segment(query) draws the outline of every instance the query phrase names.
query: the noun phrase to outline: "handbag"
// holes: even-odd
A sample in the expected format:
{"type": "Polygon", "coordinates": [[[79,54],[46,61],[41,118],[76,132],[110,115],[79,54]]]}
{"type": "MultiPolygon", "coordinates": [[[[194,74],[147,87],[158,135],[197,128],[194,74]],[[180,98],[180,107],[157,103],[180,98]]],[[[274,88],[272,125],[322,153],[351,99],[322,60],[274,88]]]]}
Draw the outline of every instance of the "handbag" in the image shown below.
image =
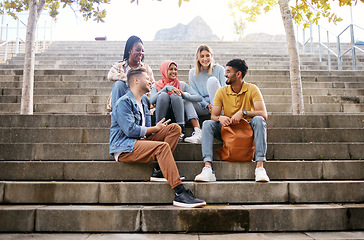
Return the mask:
{"type": "Polygon", "coordinates": [[[229,161],[252,161],[255,153],[254,135],[253,131],[249,123],[244,119],[243,119],[237,124],[226,126],[222,126],[221,131],[221,137],[223,141],[223,146],[217,150],[220,160],[229,161]]]}

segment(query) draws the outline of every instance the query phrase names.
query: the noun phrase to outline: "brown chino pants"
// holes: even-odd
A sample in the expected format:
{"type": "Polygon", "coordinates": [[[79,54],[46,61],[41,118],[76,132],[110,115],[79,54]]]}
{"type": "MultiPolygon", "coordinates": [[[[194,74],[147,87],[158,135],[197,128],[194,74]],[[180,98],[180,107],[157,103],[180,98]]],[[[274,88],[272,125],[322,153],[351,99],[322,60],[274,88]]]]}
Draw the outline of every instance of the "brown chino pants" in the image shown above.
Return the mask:
{"type": "Polygon", "coordinates": [[[181,133],[181,129],[179,125],[175,123],[173,123],[166,126],[166,127],[145,139],[141,140],[137,140],[134,147],[133,152],[127,153],[123,153],[119,155],[118,161],[129,163],[135,162],[140,163],[145,163],[157,160],[164,177],[165,177],[172,188],[174,188],[181,184],[180,176],[173,156],[173,152],[176,147],[181,133]]]}

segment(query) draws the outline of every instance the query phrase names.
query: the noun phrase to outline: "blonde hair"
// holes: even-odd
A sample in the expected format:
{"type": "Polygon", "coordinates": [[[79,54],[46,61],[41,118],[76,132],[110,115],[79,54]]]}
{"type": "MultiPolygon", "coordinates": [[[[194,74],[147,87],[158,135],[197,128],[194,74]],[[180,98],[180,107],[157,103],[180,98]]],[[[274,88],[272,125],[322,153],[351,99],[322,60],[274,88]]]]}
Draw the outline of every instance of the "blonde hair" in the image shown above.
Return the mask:
{"type": "Polygon", "coordinates": [[[211,62],[208,69],[208,75],[212,75],[213,65],[213,54],[211,48],[207,45],[200,45],[197,50],[196,52],[195,67],[195,75],[199,75],[199,74],[201,71],[202,66],[199,61],[200,53],[204,50],[208,51],[211,55],[211,62]]]}

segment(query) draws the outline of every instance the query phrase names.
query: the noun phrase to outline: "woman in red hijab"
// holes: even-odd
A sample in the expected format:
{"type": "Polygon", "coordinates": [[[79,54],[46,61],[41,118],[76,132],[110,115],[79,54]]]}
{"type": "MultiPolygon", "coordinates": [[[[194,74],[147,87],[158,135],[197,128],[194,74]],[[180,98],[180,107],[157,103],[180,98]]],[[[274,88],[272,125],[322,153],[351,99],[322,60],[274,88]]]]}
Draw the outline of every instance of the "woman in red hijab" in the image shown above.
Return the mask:
{"type": "Polygon", "coordinates": [[[184,82],[180,82],[177,77],[178,70],[176,62],[170,61],[166,61],[161,64],[160,71],[162,75],[162,79],[156,82],[152,87],[150,100],[151,104],[156,104],[155,108],[156,122],[157,122],[164,118],[170,118],[182,127],[182,132],[180,141],[183,141],[185,137],[185,114],[188,122],[190,120],[194,128],[200,129],[200,127],[197,114],[193,106],[192,102],[198,102],[202,100],[201,96],[194,91],[189,85],[184,82]]]}

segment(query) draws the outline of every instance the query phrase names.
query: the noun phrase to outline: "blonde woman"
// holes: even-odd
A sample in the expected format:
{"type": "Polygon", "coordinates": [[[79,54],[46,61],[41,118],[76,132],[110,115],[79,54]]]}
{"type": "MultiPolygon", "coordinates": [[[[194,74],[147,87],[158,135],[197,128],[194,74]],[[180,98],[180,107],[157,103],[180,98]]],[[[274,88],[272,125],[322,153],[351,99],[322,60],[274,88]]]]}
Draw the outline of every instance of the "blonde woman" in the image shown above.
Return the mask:
{"type": "MultiPolygon", "coordinates": [[[[212,51],[210,47],[206,45],[200,45],[196,51],[195,68],[192,68],[189,72],[189,84],[202,98],[201,102],[194,103],[194,106],[198,115],[201,116],[210,114],[212,107],[215,94],[217,90],[221,87],[226,86],[225,70],[222,66],[214,64],[212,51]]],[[[194,129],[194,132],[192,136],[185,139],[185,142],[196,143],[201,143],[201,131],[198,129],[194,129]]]]}

